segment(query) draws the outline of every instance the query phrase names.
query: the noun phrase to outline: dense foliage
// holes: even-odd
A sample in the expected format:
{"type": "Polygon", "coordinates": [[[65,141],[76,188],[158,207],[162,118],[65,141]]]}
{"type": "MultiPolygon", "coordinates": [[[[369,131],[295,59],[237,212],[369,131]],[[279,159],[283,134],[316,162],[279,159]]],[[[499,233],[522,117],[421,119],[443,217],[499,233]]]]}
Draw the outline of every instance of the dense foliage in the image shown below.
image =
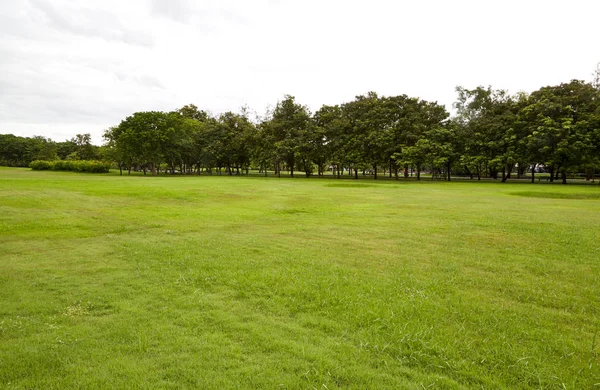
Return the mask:
{"type": "Polygon", "coordinates": [[[62,142],[55,142],[42,136],[28,137],[21,137],[10,134],[0,134],[0,165],[8,166],[23,167],[29,166],[32,161],[39,160],[53,161],[58,159],[63,160],[90,160],[103,158],[101,148],[92,144],[90,134],[78,134],[70,140],[62,142]]]}
{"type": "Polygon", "coordinates": [[[593,84],[575,80],[568,83],[542,88],[530,94],[509,95],[506,91],[480,87],[471,90],[459,87],[453,118],[441,104],[403,95],[382,97],[372,91],[340,105],[324,106],[314,113],[288,95],[262,118],[250,118],[246,109],[239,113],[227,112],[215,117],[191,104],[172,112],[136,112],[105,132],[106,144],[101,149],[90,144],[89,133],[62,143],[54,143],[41,137],[24,138],[7,135],[0,137],[0,164],[23,166],[36,159],[46,160],[63,159],[74,160],[103,159],[116,163],[120,170],[140,170],[154,174],[167,173],[245,174],[252,166],[267,175],[268,170],[276,173],[302,171],[307,177],[331,171],[338,177],[345,173],[358,178],[360,172],[377,178],[379,174],[420,178],[422,170],[449,180],[452,174],[474,178],[489,177],[505,181],[513,176],[535,178],[535,172],[547,172],[551,181],[560,177],[565,184],[569,175],[580,173],[591,179],[600,165],[600,90],[593,84]]]}
{"type": "Polygon", "coordinates": [[[161,169],[173,173],[212,172],[241,173],[253,165],[265,173],[270,169],[279,175],[283,169],[293,175],[295,171],[303,171],[307,177],[330,170],[339,176],[345,171],[357,178],[360,171],[378,177],[379,171],[396,177],[414,175],[419,179],[421,171],[425,169],[450,181],[451,173],[480,178],[486,176],[505,181],[513,175],[522,177],[528,172],[534,181],[536,171],[549,172],[551,181],[560,176],[565,184],[568,175],[583,171],[590,179],[600,164],[600,92],[590,84],[575,80],[569,83],[543,88],[530,94],[509,95],[506,91],[480,87],[472,90],[457,87],[456,115],[452,118],[442,105],[406,96],[380,96],[373,92],[356,97],[353,101],[334,106],[324,106],[313,114],[291,96],[285,96],[267,116],[252,122],[245,111],[240,114],[228,112],[215,118],[191,105],[174,112],[137,112],[104,133],[112,158],[123,168],[139,167],[158,175],[161,169]]]}
{"type": "Polygon", "coordinates": [[[110,168],[110,163],[106,162],[90,160],[58,160],[52,161],[40,160],[36,160],[31,162],[29,166],[34,170],[44,170],[67,171],[93,173],[108,173],[110,168]]]}

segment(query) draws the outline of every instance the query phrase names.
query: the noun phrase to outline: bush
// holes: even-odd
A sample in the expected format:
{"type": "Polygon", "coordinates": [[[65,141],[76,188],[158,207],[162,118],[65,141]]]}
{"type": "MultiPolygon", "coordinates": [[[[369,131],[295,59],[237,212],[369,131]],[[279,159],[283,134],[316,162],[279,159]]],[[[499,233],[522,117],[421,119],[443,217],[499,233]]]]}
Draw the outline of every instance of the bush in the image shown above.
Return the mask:
{"type": "Polygon", "coordinates": [[[45,170],[68,171],[92,173],[108,173],[110,168],[110,163],[100,161],[84,160],[65,160],[47,161],[37,160],[30,163],[30,167],[34,170],[45,170]]]}
{"type": "Polygon", "coordinates": [[[34,170],[49,170],[53,169],[54,163],[55,162],[40,160],[35,160],[30,163],[28,166],[34,170]]]}
{"type": "Polygon", "coordinates": [[[53,162],[53,167],[50,169],[55,170],[69,170],[66,165],[66,161],[61,160],[57,160],[53,162]]]}

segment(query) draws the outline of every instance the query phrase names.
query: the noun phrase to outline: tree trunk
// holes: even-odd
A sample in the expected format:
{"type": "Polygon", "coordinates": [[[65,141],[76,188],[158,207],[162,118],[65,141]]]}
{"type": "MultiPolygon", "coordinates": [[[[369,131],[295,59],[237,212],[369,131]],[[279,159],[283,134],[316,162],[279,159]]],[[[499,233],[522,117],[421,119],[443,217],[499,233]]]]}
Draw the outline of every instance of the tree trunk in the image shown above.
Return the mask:
{"type": "Polygon", "coordinates": [[[376,181],[377,177],[377,164],[375,164],[373,165],[374,173],[374,178],[376,181]]]}
{"type": "Polygon", "coordinates": [[[447,181],[451,182],[451,164],[449,161],[447,164],[447,181]]]}
{"type": "Polygon", "coordinates": [[[554,181],[554,166],[553,164],[550,168],[550,182],[553,183],[554,181]]]}
{"type": "Polygon", "coordinates": [[[464,167],[471,180],[473,179],[473,173],[469,170],[468,166],[465,165],[464,167]]]}
{"type": "Polygon", "coordinates": [[[535,164],[532,164],[531,171],[531,183],[534,183],[535,179],[535,164]]]}
{"type": "Polygon", "coordinates": [[[122,176],[122,165],[123,164],[119,163],[120,176],[122,176]]]}
{"type": "Polygon", "coordinates": [[[562,182],[562,184],[567,184],[567,176],[566,171],[564,168],[561,172],[562,182]]]}
{"type": "Polygon", "coordinates": [[[517,169],[517,178],[520,179],[525,175],[526,169],[526,165],[524,164],[519,164],[519,165],[517,169]]]}
{"type": "Polygon", "coordinates": [[[481,177],[480,166],[477,166],[477,178],[479,182],[481,179],[481,177]]]}
{"type": "Polygon", "coordinates": [[[419,165],[417,165],[417,180],[420,181],[421,179],[421,166],[419,165]]]}
{"type": "Polygon", "coordinates": [[[355,168],[354,171],[354,178],[357,179],[358,179],[358,169],[355,168]]]}
{"type": "Polygon", "coordinates": [[[407,179],[408,177],[408,164],[405,164],[404,167],[404,178],[407,179]]]}
{"type": "Polygon", "coordinates": [[[507,172],[506,165],[503,166],[502,174],[502,178],[501,182],[504,183],[506,182],[507,178],[507,172]]]}

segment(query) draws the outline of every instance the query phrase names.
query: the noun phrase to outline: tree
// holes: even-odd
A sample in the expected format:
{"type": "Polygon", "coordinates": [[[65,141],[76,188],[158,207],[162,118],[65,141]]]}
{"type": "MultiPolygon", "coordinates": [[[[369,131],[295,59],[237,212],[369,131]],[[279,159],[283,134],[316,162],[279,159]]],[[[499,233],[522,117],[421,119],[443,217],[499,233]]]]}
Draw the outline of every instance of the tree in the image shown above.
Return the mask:
{"type": "Polygon", "coordinates": [[[26,167],[31,161],[29,156],[27,156],[27,150],[28,144],[33,141],[28,138],[20,137],[10,134],[0,134],[0,165],[15,166],[19,166],[26,167]]]}
{"type": "Polygon", "coordinates": [[[141,165],[146,175],[146,169],[150,169],[153,175],[158,173],[157,168],[167,152],[168,145],[175,128],[168,125],[169,115],[162,112],[152,111],[150,112],[137,112],[123,120],[117,127],[111,129],[105,133],[105,138],[116,147],[120,149],[119,156],[122,160],[132,164],[136,163],[141,165]]]}
{"type": "Polygon", "coordinates": [[[71,141],[73,140],[64,140],[66,141],[56,143],[57,149],[57,157],[61,159],[61,160],[65,160],[69,157],[68,156],[73,154],[77,152],[77,147],[74,142],[71,141]]]}
{"type": "Polygon", "coordinates": [[[498,172],[502,171],[502,181],[506,181],[510,176],[512,170],[518,159],[515,154],[517,149],[518,141],[514,126],[517,118],[517,99],[508,94],[506,90],[494,90],[490,87],[485,88],[480,86],[471,90],[461,87],[457,87],[458,98],[453,107],[458,111],[454,121],[457,132],[457,136],[461,139],[462,151],[460,160],[468,170],[476,169],[478,178],[483,169],[495,180],[498,176],[498,172]]]}
{"type": "Polygon", "coordinates": [[[244,113],[238,114],[227,112],[219,116],[218,121],[218,132],[221,139],[221,155],[230,176],[234,173],[232,169],[234,166],[240,175],[240,168],[248,170],[250,164],[251,154],[250,147],[254,136],[255,126],[244,113]]]}
{"type": "Polygon", "coordinates": [[[344,148],[346,144],[345,139],[347,134],[348,124],[339,105],[333,106],[324,105],[313,115],[314,134],[315,144],[313,150],[313,162],[317,165],[318,175],[323,175],[327,164],[331,162],[337,165],[340,165],[348,151],[344,148]]]}
{"type": "Polygon", "coordinates": [[[396,134],[393,140],[400,139],[400,145],[394,147],[392,157],[398,164],[404,165],[404,176],[408,178],[408,167],[413,166],[417,171],[417,179],[420,180],[420,175],[422,167],[425,162],[425,151],[430,149],[430,142],[420,142],[425,136],[435,129],[445,125],[449,115],[444,106],[440,105],[436,102],[430,102],[414,98],[405,98],[403,100],[402,111],[397,114],[398,119],[395,120],[396,134]]]}
{"type": "Polygon", "coordinates": [[[292,177],[294,176],[294,170],[296,166],[296,159],[301,140],[301,134],[307,130],[310,124],[311,119],[309,109],[305,106],[296,103],[294,96],[286,95],[283,100],[278,103],[269,122],[265,124],[265,130],[270,133],[270,137],[273,142],[276,172],[280,175],[280,163],[284,161],[292,177]]]}
{"type": "Polygon", "coordinates": [[[433,168],[437,167],[442,169],[439,171],[445,171],[445,177],[447,181],[451,181],[451,168],[453,163],[457,160],[458,156],[456,143],[457,139],[451,122],[445,126],[436,127],[426,132],[425,136],[428,142],[427,145],[428,147],[427,154],[433,168]]]}
{"type": "Polygon", "coordinates": [[[38,160],[46,160],[51,161],[57,159],[56,150],[56,145],[51,139],[40,136],[35,136],[28,139],[25,148],[25,160],[29,161],[38,160]]]}
{"type": "Polygon", "coordinates": [[[370,92],[366,95],[361,95],[356,97],[354,101],[344,104],[343,109],[352,130],[352,134],[347,140],[350,150],[349,154],[359,156],[359,161],[354,161],[354,165],[358,162],[363,162],[372,168],[374,179],[378,178],[378,166],[383,162],[387,161],[385,156],[391,142],[392,134],[391,127],[385,109],[379,96],[374,92],[370,92]]]}
{"type": "Polygon", "coordinates": [[[176,111],[185,118],[192,119],[196,120],[200,122],[206,122],[209,118],[207,111],[199,110],[198,107],[192,104],[188,104],[176,111]]]}
{"type": "Polygon", "coordinates": [[[98,158],[98,147],[91,143],[91,134],[87,133],[85,134],[78,134],[69,141],[67,145],[72,146],[72,151],[65,158],[85,160],[94,160],[98,158]]]}
{"type": "Polygon", "coordinates": [[[529,123],[531,134],[528,138],[528,148],[531,153],[531,158],[539,159],[549,169],[551,182],[556,174],[560,173],[563,185],[567,183],[567,173],[578,169],[582,164],[595,160],[597,148],[596,142],[599,118],[600,92],[591,85],[582,81],[574,80],[569,83],[564,83],[557,86],[544,87],[530,95],[528,103],[521,111],[522,118],[529,123]]]}

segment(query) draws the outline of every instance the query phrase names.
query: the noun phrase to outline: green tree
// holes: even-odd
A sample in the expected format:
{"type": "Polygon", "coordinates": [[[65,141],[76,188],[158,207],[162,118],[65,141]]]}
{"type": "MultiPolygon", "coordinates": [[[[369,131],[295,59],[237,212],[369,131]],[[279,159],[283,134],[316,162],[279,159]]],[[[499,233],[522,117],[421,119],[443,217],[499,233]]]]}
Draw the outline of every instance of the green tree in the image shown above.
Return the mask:
{"type": "Polygon", "coordinates": [[[173,133],[175,129],[168,125],[168,114],[162,112],[152,111],[150,112],[137,112],[123,120],[118,126],[105,133],[105,138],[112,144],[120,150],[119,156],[122,160],[127,161],[131,164],[140,164],[145,174],[149,168],[153,175],[159,173],[157,169],[164,158],[173,133]]]}
{"type": "Polygon", "coordinates": [[[294,170],[296,166],[296,160],[301,141],[301,136],[309,128],[311,120],[309,109],[305,106],[296,103],[294,96],[286,95],[283,100],[278,103],[274,109],[272,117],[269,122],[265,124],[265,129],[270,133],[269,137],[273,142],[276,172],[280,175],[280,162],[285,163],[292,177],[294,176],[294,170]]]}
{"type": "Polygon", "coordinates": [[[180,115],[186,118],[196,120],[200,122],[206,122],[209,118],[207,111],[199,110],[198,107],[192,104],[188,104],[178,110],[177,110],[180,115]]]}
{"type": "Polygon", "coordinates": [[[494,179],[498,178],[498,173],[502,171],[502,180],[505,181],[509,178],[514,167],[521,157],[517,155],[519,142],[516,125],[520,97],[513,97],[504,90],[494,90],[490,87],[485,88],[481,86],[471,90],[461,87],[457,87],[458,98],[453,107],[457,110],[457,114],[453,121],[456,127],[457,136],[461,141],[462,148],[460,161],[468,171],[476,170],[478,178],[483,169],[494,179]]]}
{"type": "Polygon", "coordinates": [[[576,171],[581,165],[596,160],[599,114],[600,92],[590,84],[582,81],[574,80],[569,83],[564,83],[557,86],[544,87],[530,95],[528,103],[521,111],[521,120],[528,122],[531,134],[528,138],[527,143],[531,159],[539,159],[544,166],[548,167],[552,181],[556,174],[561,174],[562,184],[567,184],[567,173],[576,171]]]}
{"type": "Polygon", "coordinates": [[[414,167],[417,172],[417,178],[419,181],[422,168],[426,160],[425,158],[426,152],[431,146],[429,142],[421,142],[427,134],[433,130],[445,125],[449,115],[444,106],[440,105],[436,102],[430,102],[414,98],[403,97],[401,106],[400,106],[394,122],[395,131],[394,142],[397,143],[400,139],[400,144],[393,147],[391,157],[399,164],[404,166],[404,176],[408,178],[408,170],[409,166],[414,167]]]}
{"type": "Polygon", "coordinates": [[[13,166],[20,166],[24,167],[28,166],[31,161],[27,152],[28,144],[33,141],[28,138],[16,136],[12,134],[0,134],[0,165],[13,166]]]}
{"type": "Polygon", "coordinates": [[[369,92],[368,94],[357,96],[354,101],[347,103],[342,106],[346,117],[352,130],[352,135],[346,138],[346,142],[348,146],[349,155],[360,156],[358,161],[352,161],[355,165],[361,163],[366,164],[372,168],[374,180],[378,178],[378,169],[379,165],[387,161],[385,156],[391,142],[392,132],[385,108],[382,103],[382,99],[374,92],[369,92]]]}
{"type": "Polygon", "coordinates": [[[98,147],[91,143],[91,134],[87,133],[85,134],[78,134],[69,141],[68,140],[68,144],[72,145],[72,151],[65,158],[75,159],[82,160],[94,160],[98,159],[98,147]]]}
{"type": "Polygon", "coordinates": [[[25,161],[44,160],[51,161],[57,159],[56,150],[56,145],[51,139],[40,136],[35,136],[28,139],[25,148],[25,161]]]}

